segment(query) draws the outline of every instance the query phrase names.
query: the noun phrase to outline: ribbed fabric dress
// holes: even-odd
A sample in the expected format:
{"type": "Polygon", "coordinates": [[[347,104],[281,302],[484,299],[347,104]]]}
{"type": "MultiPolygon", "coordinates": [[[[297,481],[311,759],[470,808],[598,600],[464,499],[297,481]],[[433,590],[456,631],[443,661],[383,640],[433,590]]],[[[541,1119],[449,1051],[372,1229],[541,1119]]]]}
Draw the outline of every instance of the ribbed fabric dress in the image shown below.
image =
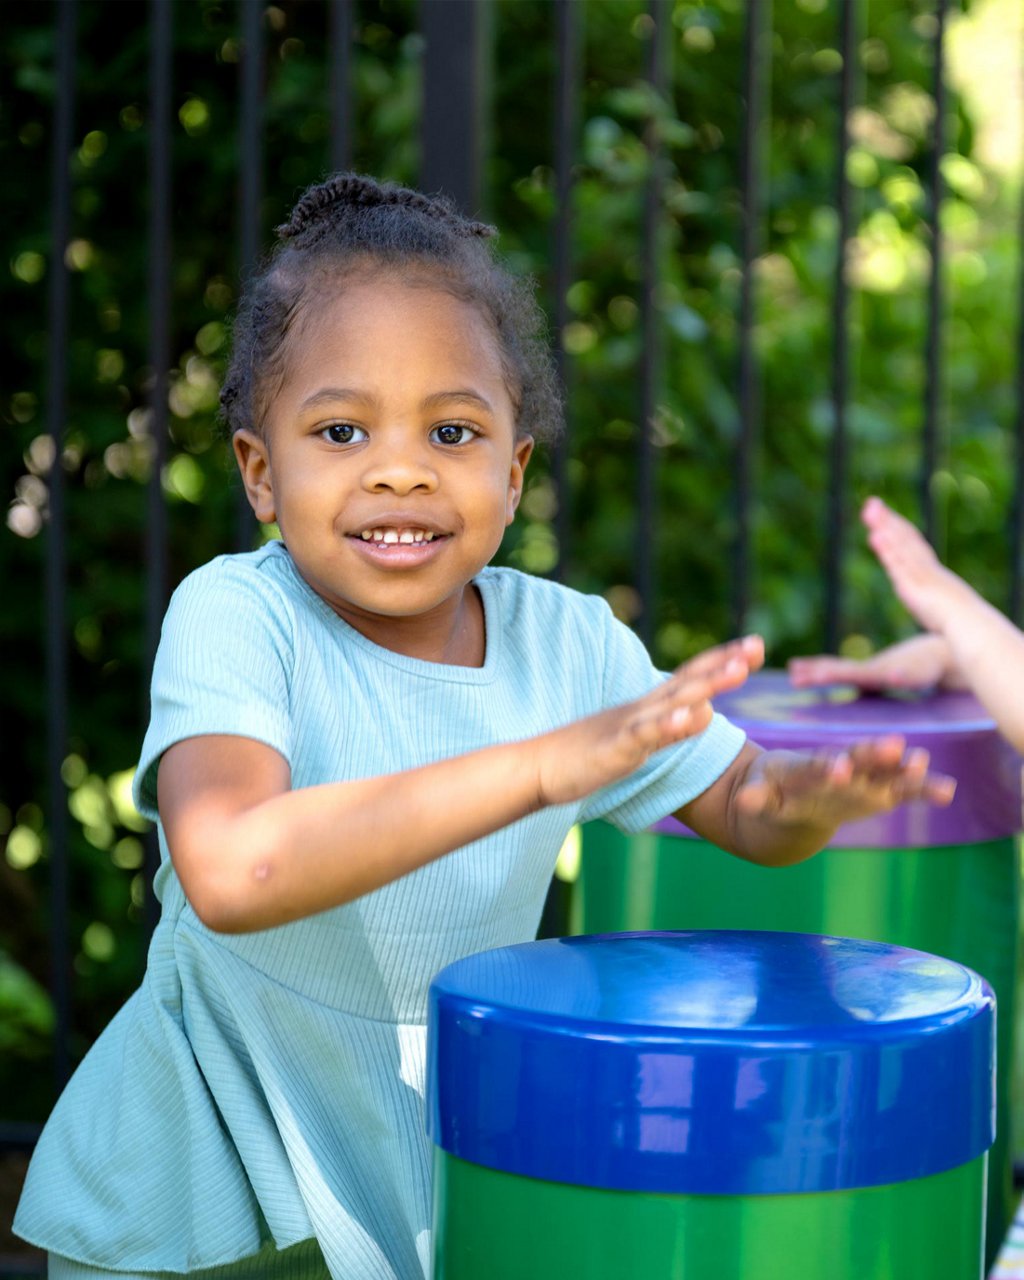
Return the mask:
{"type": "MultiPolygon", "coordinates": [[[[430,1267],[430,1152],[423,1125],[426,994],[430,979],[444,964],[477,951],[533,938],[557,853],[572,823],[599,816],[638,831],[701,793],[732,761],[744,740],[741,732],[718,716],[701,737],[654,756],[637,773],[581,803],[540,811],[346,906],[267,931],[234,936],[211,933],[191,910],[169,861],[161,830],[162,864],[155,883],[163,906],[143,982],[90,1051],[62,1096],[38,1144],[15,1223],[17,1233],[67,1260],[121,1273],[191,1272],[246,1261],[230,1275],[299,1275],[289,1258],[323,1274],[317,1252],[276,1253],[314,1238],[336,1280],[421,1280],[430,1267]]],[[[136,803],[156,820],[156,771],[161,754],[177,740],[208,733],[243,735],[269,744],[289,760],[294,787],[395,772],[502,741],[526,738],[640,694],[660,679],[642,646],[600,600],[511,570],[486,568],[476,580],[486,613],[486,660],[480,669],[427,663],[378,647],[342,621],[301,579],[283,545],[274,542],[256,553],[217,559],[184,580],[170,604],[154,669],[152,713],[136,779],[136,803]]],[[[437,804],[459,804],[455,786],[437,804]]]]}

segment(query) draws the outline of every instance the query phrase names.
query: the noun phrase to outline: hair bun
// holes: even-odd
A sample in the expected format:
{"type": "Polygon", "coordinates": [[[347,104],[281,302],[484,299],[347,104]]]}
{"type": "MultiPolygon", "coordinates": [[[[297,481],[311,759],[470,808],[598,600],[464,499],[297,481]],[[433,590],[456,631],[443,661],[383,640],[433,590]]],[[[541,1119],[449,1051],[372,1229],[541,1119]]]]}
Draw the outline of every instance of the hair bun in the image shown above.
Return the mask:
{"type": "Polygon", "coordinates": [[[294,239],[312,231],[322,230],[337,218],[350,216],[353,212],[388,206],[407,209],[444,222],[457,234],[469,237],[490,237],[496,234],[495,227],[463,216],[451,200],[443,195],[428,197],[414,190],[353,173],[340,173],[308,188],[293,208],[289,220],[275,229],[281,240],[294,239]]]}

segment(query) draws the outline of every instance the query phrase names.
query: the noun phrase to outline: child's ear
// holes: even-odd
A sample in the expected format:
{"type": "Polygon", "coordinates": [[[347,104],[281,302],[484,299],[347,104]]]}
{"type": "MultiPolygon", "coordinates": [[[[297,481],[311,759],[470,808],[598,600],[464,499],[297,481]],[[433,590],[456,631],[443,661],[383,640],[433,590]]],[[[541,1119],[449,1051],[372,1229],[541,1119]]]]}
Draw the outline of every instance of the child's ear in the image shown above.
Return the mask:
{"type": "Polygon", "coordinates": [[[511,524],[513,520],[522,495],[524,479],[524,473],[534,447],[534,440],[532,436],[526,435],[518,438],[515,443],[511,470],[506,512],[506,525],[511,524]]]}
{"type": "Polygon", "coordinates": [[[269,452],[266,442],[259,434],[248,429],[239,429],[233,435],[232,444],[248,499],[258,521],[266,524],[275,523],[276,515],[272,486],[269,452]]]}

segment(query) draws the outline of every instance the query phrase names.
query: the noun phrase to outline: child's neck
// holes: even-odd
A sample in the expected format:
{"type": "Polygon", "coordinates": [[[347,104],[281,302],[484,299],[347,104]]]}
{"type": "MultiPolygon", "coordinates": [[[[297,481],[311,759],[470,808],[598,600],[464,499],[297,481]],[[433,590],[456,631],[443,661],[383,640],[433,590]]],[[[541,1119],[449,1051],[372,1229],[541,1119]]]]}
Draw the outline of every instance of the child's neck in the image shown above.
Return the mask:
{"type": "Polygon", "coordinates": [[[395,617],[342,613],[344,620],[377,645],[408,657],[441,664],[470,667],[483,667],[486,654],[486,633],[484,609],[478,588],[472,582],[462,589],[460,597],[429,613],[405,617],[395,617]]]}

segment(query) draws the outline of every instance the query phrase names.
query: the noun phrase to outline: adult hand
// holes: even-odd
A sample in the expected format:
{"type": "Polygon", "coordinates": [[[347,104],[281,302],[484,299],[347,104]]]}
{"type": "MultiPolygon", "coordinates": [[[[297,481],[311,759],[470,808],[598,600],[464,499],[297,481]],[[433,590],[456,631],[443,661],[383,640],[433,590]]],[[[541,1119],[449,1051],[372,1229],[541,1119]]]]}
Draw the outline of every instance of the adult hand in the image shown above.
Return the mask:
{"type": "Polygon", "coordinates": [[[865,691],[906,690],[923,690],[933,688],[962,689],[966,686],[953,658],[948,642],[942,636],[924,633],[910,638],[881,650],[865,659],[853,659],[830,655],[815,655],[791,659],[787,666],[791,682],[796,688],[841,683],[850,684],[865,691]]]}

